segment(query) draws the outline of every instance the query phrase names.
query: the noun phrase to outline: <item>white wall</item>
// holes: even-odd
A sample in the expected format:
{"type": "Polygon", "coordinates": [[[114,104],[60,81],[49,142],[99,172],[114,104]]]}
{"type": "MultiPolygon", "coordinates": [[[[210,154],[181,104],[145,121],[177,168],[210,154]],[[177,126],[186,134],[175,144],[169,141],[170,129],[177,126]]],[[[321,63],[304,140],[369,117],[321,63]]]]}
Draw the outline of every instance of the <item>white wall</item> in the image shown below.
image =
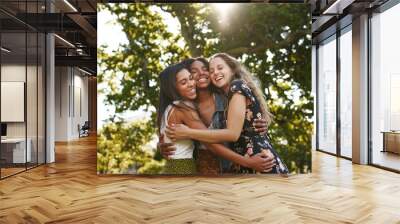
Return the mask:
{"type": "MultiPolygon", "coordinates": [[[[1,81],[12,81],[25,82],[26,68],[24,63],[24,65],[12,64],[5,64],[1,66],[1,81]]],[[[25,122],[7,122],[7,136],[10,137],[25,137],[25,122]]],[[[28,74],[33,68],[32,66],[28,66],[28,74]]],[[[33,93],[28,92],[27,94],[29,98],[29,96],[33,96],[33,93]]],[[[7,108],[0,108],[3,110],[7,110],[7,108]]],[[[35,91],[35,95],[36,97],[36,93],[35,91]]],[[[28,120],[30,120],[29,117],[28,120]]]]}
{"type": "MultiPolygon", "coordinates": [[[[24,114],[26,109],[27,120],[22,122],[7,122],[7,137],[12,138],[24,138],[25,134],[30,140],[32,153],[32,161],[35,162],[38,157],[39,159],[38,163],[44,163],[44,122],[45,124],[44,117],[44,88],[42,68],[30,65],[26,66],[23,64],[14,63],[12,64],[4,64],[1,66],[2,82],[13,82],[17,81],[26,83],[26,106],[21,107],[24,114]],[[37,158],[37,150],[39,150],[39,155],[37,158]],[[26,76],[28,80],[26,81],[26,76]]],[[[1,108],[1,110],[13,113],[12,111],[6,111],[13,109],[9,108],[1,108]]],[[[3,98],[8,96],[2,96],[3,98]]]]}
{"type": "Polygon", "coordinates": [[[69,118],[68,109],[68,102],[69,98],[68,93],[68,89],[70,81],[70,77],[68,75],[68,67],[56,67],[55,70],[55,141],[68,141],[68,116],[69,118]]]}
{"type": "MultiPolygon", "coordinates": [[[[10,65],[2,65],[1,68],[1,81],[18,81],[25,82],[25,75],[26,73],[25,68],[26,70],[25,65],[12,64],[14,65],[8,64],[10,65]]],[[[7,136],[10,137],[25,137],[25,123],[23,122],[7,122],[7,136]]],[[[3,110],[7,110],[7,108],[0,108],[3,110]]]]}
{"type": "Polygon", "coordinates": [[[56,74],[55,109],[56,130],[55,141],[67,141],[79,138],[78,127],[78,123],[81,127],[88,118],[88,78],[83,76],[84,74],[75,68],[69,67],[56,67],[56,74]]]}
{"type": "Polygon", "coordinates": [[[85,121],[88,121],[88,78],[86,77],[80,76],[83,75],[80,71],[75,69],[74,72],[74,93],[73,91],[74,96],[72,96],[74,100],[74,106],[72,115],[73,115],[72,123],[71,128],[72,126],[71,134],[72,136],[77,137],[78,137],[79,133],[78,132],[78,123],[81,127],[83,125],[85,121]]]}

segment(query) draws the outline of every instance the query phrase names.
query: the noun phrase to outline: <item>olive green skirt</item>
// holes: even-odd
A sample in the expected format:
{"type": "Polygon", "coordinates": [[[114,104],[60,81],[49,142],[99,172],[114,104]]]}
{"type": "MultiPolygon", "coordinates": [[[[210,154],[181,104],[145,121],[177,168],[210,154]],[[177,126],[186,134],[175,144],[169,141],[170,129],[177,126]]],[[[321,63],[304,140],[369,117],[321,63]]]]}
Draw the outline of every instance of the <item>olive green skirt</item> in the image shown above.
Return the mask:
{"type": "Polygon", "coordinates": [[[196,165],[196,164],[194,159],[170,159],[168,160],[167,160],[165,165],[164,167],[163,174],[183,175],[196,174],[197,174],[196,165]]]}

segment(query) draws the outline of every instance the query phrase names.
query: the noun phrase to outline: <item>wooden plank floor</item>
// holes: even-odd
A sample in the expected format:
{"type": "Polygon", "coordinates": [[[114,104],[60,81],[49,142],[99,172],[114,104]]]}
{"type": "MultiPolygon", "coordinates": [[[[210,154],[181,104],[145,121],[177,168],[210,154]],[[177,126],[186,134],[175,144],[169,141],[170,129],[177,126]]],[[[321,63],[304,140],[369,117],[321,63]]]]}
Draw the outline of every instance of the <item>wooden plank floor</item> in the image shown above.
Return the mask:
{"type": "Polygon", "coordinates": [[[11,168],[1,168],[1,173],[2,177],[6,177],[17,173],[25,170],[25,167],[21,168],[19,167],[15,168],[13,167],[11,168]]]}
{"type": "Polygon", "coordinates": [[[22,174],[0,181],[0,223],[172,223],[375,223],[400,223],[400,175],[368,166],[352,165],[350,161],[336,158],[316,151],[313,155],[313,173],[308,175],[297,175],[286,178],[275,176],[251,176],[212,178],[201,177],[179,178],[149,178],[124,175],[118,176],[96,176],[96,145],[95,138],[91,137],[67,144],[58,144],[56,150],[56,163],[39,167],[22,174]]]}

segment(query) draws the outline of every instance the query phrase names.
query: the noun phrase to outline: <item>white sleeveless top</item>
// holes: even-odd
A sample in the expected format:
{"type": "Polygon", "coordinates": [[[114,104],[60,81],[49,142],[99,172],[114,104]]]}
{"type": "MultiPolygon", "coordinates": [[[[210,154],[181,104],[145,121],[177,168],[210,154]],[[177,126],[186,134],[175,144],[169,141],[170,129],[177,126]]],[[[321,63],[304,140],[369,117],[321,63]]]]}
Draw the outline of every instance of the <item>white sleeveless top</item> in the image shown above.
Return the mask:
{"type": "MultiPolygon", "coordinates": [[[[194,142],[190,139],[186,139],[188,140],[178,140],[174,143],[176,147],[175,154],[170,156],[171,159],[189,159],[193,158],[194,142]]],[[[160,133],[164,134],[164,142],[166,143],[170,143],[172,142],[165,133],[166,126],[168,123],[169,114],[171,110],[174,107],[170,104],[166,109],[163,115],[163,118],[161,122],[160,133]]]]}

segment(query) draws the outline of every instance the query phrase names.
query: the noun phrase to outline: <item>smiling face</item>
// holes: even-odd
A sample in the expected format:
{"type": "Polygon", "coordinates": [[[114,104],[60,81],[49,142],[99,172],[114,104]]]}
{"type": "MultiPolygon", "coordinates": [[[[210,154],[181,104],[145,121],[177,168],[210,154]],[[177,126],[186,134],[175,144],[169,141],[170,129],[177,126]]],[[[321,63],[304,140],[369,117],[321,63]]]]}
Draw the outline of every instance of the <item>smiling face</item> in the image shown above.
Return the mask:
{"type": "Polygon", "coordinates": [[[232,81],[234,75],[232,70],[225,61],[220,57],[216,57],[211,59],[210,64],[210,74],[212,83],[217,87],[222,89],[226,92],[228,88],[229,89],[230,82],[232,81]]]}
{"type": "Polygon", "coordinates": [[[210,75],[207,66],[202,62],[198,60],[197,60],[193,62],[190,67],[191,69],[191,71],[190,71],[193,76],[194,80],[195,78],[197,88],[202,89],[208,88],[208,87],[210,84],[211,80],[210,79],[210,75]]]}
{"type": "Polygon", "coordinates": [[[195,79],[194,81],[193,76],[187,69],[183,69],[177,73],[176,76],[176,89],[179,94],[183,99],[189,100],[193,100],[197,97],[196,92],[195,79]]]}

